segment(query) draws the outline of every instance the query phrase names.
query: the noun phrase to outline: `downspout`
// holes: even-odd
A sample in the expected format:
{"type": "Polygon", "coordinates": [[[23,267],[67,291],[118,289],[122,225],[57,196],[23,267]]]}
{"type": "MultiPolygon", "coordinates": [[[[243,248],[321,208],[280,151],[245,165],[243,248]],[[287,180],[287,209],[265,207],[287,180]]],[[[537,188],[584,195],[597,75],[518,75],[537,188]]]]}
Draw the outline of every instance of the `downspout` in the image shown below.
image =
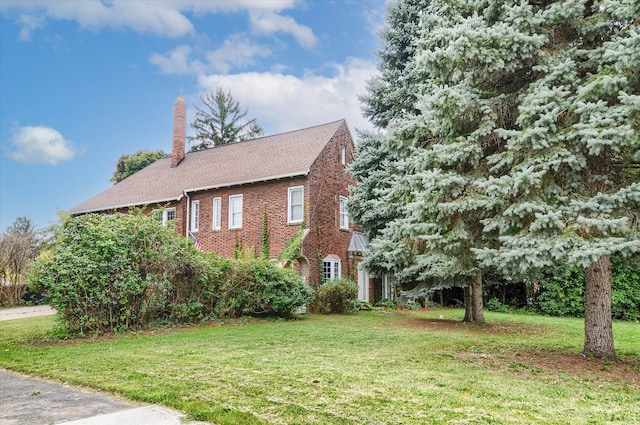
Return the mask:
{"type": "Polygon", "coordinates": [[[190,198],[187,192],[185,191],[182,193],[185,195],[187,204],[186,212],[185,229],[185,236],[188,240],[189,236],[190,222],[190,198]]]}

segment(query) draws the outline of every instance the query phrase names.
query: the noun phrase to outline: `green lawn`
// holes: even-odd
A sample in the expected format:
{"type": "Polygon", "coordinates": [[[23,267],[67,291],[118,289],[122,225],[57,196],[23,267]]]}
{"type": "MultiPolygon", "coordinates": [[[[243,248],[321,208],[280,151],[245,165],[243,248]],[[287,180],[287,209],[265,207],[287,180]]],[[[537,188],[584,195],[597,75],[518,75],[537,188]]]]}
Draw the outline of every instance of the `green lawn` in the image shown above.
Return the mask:
{"type": "Polygon", "coordinates": [[[98,339],[42,343],[43,338],[51,336],[55,321],[50,317],[0,322],[0,367],[117,393],[134,400],[163,404],[184,411],[192,417],[220,424],[610,424],[640,424],[640,326],[636,323],[614,323],[614,336],[621,363],[612,364],[579,356],[583,342],[583,322],[579,320],[493,313],[486,313],[488,326],[462,325],[463,310],[436,310],[413,312],[373,311],[354,315],[326,316],[308,315],[297,321],[259,321],[186,329],[159,330],[98,339]]]}

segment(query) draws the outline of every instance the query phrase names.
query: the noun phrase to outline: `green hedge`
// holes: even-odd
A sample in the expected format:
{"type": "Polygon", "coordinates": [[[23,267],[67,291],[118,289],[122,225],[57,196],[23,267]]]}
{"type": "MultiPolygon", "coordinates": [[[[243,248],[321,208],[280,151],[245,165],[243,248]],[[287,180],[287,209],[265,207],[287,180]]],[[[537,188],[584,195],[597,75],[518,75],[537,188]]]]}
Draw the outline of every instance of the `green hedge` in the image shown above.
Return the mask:
{"type": "Polygon", "coordinates": [[[267,315],[286,316],[313,299],[313,294],[298,275],[289,270],[279,269],[267,260],[255,258],[223,259],[214,254],[197,252],[190,241],[176,235],[172,227],[164,227],[156,220],[142,214],[116,214],[106,215],[90,214],[66,219],[57,231],[55,248],[39,259],[30,276],[31,285],[46,294],[65,326],[73,333],[116,331],[136,329],[155,321],[182,322],[195,322],[210,318],[237,317],[245,315],[267,315]]]}

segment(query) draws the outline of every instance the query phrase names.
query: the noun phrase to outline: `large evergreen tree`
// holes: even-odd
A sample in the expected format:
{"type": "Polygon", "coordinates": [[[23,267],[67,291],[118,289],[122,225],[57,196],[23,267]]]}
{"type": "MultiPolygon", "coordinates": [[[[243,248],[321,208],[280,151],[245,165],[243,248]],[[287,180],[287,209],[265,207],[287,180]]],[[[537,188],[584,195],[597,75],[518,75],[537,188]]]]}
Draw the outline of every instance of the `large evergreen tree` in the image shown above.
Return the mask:
{"type": "MultiPolygon", "coordinates": [[[[409,16],[414,25],[398,25],[394,19],[388,25],[396,25],[397,29],[383,31],[382,36],[392,38],[382,43],[393,51],[379,56],[385,64],[385,58],[393,59],[390,64],[382,65],[382,76],[368,85],[372,95],[363,97],[364,102],[376,95],[391,94],[386,102],[393,102],[399,92],[405,103],[399,108],[386,107],[386,111],[397,111],[389,119],[384,138],[393,148],[404,152],[399,157],[405,158],[397,167],[402,174],[388,177],[391,192],[395,192],[398,213],[372,240],[372,258],[377,260],[402,277],[449,285],[453,282],[466,287],[467,313],[464,320],[484,321],[482,302],[482,271],[471,250],[484,247],[490,240],[482,230],[481,222],[491,211],[474,183],[487,171],[486,157],[499,148],[499,139],[491,132],[512,120],[508,106],[514,103],[513,91],[521,85],[519,74],[528,67],[532,56],[542,44],[541,37],[531,33],[526,23],[511,27],[502,23],[504,16],[526,13],[514,7],[504,11],[488,10],[485,17],[474,14],[474,4],[414,0],[393,4],[388,12],[390,17],[409,16]],[[405,74],[402,78],[391,79],[389,68],[405,74]],[[397,57],[406,57],[409,63],[402,65],[397,64],[397,57]],[[410,29],[402,35],[397,33],[404,28],[410,29]],[[394,9],[412,9],[400,12],[394,9]],[[392,90],[393,85],[402,86],[392,90]]],[[[373,116],[376,105],[386,103],[379,100],[366,110],[374,119],[384,113],[381,109],[373,116]]],[[[368,191],[367,182],[355,175],[361,185],[353,192],[368,191]]]]}
{"type": "MultiPolygon", "coordinates": [[[[588,266],[587,307],[597,311],[587,315],[584,353],[615,358],[610,331],[610,292],[607,288],[608,273],[607,256],[615,252],[629,252],[638,249],[637,215],[640,192],[638,184],[639,139],[638,56],[638,7],[632,0],[591,2],[577,0],[540,2],[483,0],[452,2],[444,0],[421,1],[415,0],[392,4],[389,17],[410,16],[412,25],[397,25],[381,34],[394,36],[382,44],[393,51],[380,59],[400,57],[399,52],[410,52],[404,65],[392,62],[381,65],[382,76],[370,83],[365,109],[375,124],[384,124],[382,156],[394,148],[399,162],[387,175],[379,171],[354,173],[360,186],[355,189],[354,217],[367,217],[363,206],[374,205],[367,197],[385,196],[395,201],[394,214],[385,224],[375,224],[371,258],[381,266],[422,278],[467,279],[474,290],[472,317],[481,322],[481,271],[492,266],[506,273],[534,274],[546,265],[559,263],[588,266]],[[396,93],[408,93],[394,110],[390,105],[397,102],[396,93]],[[403,78],[389,79],[391,69],[400,72],[403,78]],[[373,103],[372,94],[388,97],[373,103]],[[413,8],[411,12],[399,13],[402,8],[413,8]],[[402,28],[412,28],[401,37],[402,28]]],[[[370,152],[362,164],[373,163],[370,152]]]]}
{"type": "Polygon", "coordinates": [[[201,98],[202,108],[196,105],[196,116],[191,126],[196,134],[188,137],[189,141],[197,143],[191,147],[191,152],[225,144],[248,140],[262,135],[263,131],[255,118],[247,119],[248,110],[242,111],[238,101],[234,99],[230,92],[225,93],[222,89],[218,88],[215,93],[211,92],[201,98]]]}
{"type": "Polygon", "coordinates": [[[640,250],[638,231],[640,211],[640,61],[639,4],[630,0],[622,1],[605,0],[600,2],[555,2],[537,12],[530,21],[538,33],[545,35],[545,44],[527,78],[527,86],[519,93],[516,125],[495,132],[505,141],[504,149],[489,158],[491,176],[483,185],[487,195],[500,203],[501,213],[485,220],[485,231],[499,231],[501,241],[496,247],[479,250],[478,255],[483,263],[526,274],[557,263],[586,268],[585,305],[585,335],[584,354],[615,359],[611,319],[611,269],[609,256],[616,253],[627,254],[640,250]]]}
{"type": "Polygon", "coordinates": [[[368,81],[366,94],[362,95],[360,99],[362,103],[364,115],[378,128],[386,128],[394,118],[408,114],[417,114],[415,105],[416,95],[415,88],[420,82],[412,71],[413,61],[417,47],[416,41],[421,31],[421,14],[431,0],[405,0],[389,4],[387,11],[387,25],[380,31],[380,38],[382,47],[378,54],[380,60],[378,67],[381,75],[368,81]]]}

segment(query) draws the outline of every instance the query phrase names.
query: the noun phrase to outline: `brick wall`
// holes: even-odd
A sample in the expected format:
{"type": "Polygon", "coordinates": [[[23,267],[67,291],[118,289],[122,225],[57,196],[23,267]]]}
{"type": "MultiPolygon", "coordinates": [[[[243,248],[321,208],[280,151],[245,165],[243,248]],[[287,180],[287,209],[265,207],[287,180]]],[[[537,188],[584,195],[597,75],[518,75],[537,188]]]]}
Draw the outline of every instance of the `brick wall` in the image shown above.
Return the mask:
{"type": "MultiPolygon", "coordinates": [[[[268,220],[268,228],[270,232],[270,258],[276,258],[284,248],[286,244],[300,229],[300,224],[287,224],[288,188],[306,184],[306,177],[298,177],[204,191],[190,195],[190,201],[200,201],[200,225],[198,231],[193,233],[207,251],[214,251],[225,257],[233,256],[235,247],[239,244],[245,248],[253,248],[256,254],[260,254],[262,247],[261,239],[263,228],[263,218],[266,211],[268,220]],[[241,229],[229,229],[229,196],[243,195],[243,216],[241,229]],[[221,230],[213,230],[213,201],[215,197],[220,197],[222,202],[221,213],[221,230]]],[[[308,191],[305,190],[305,199],[308,191]]]]}
{"type": "Polygon", "coordinates": [[[340,230],[339,209],[340,196],[348,197],[348,186],[356,183],[346,171],[347,166],[353,161],[354,149],[353,142],[347,126],[343,124],[336,133],[325,149],[312,166],[309,175],[309,225],[310,233],[303,246],[304,253],[309,262],[311,273],[311,282],[319,283],[322,264],[318,262],[328,255],[333,254],[340,257],[342,265],[341,269],[343,277],[348,277],[351,273],[347,257],[347,250],[351,236],[352,224],[349,230],[340,230]],[[345,147],[346,165],[342,164],[342,147],[345,147]]]}

